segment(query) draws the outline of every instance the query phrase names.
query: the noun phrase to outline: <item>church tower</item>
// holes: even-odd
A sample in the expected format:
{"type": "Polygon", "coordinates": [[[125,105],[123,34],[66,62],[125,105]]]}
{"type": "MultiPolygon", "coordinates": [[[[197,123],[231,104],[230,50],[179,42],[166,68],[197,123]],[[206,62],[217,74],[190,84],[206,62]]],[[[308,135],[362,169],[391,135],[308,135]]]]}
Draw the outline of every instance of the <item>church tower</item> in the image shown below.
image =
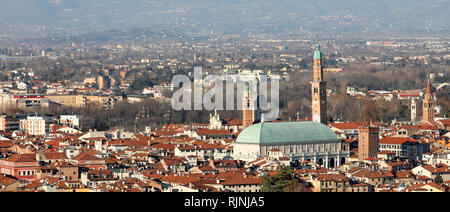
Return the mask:
{"type": "Polygon", "coordinates": [[[246,83],[245,88],[245,90],[243,100],[242,120],[243,129],[244,129],[254,124],[255,120],[254,104],[254,100],[253,102],[250,97],[249,87],[246,83]]]}
{"type": "Polygon", "coordinates": [[[372,157],[376,158],[379,149],[378,144],[379,146],[379,128],[375,127],[367,126],[361,126],[358,131],[358,160],[361,161],[365,160],[367,158],[372,157]]]}
{"type": "Polygon", "coordinates": [[[327,125],[327,96],[326,83],[323,78],[323,62],[322,53],[320,49],[320,46],[317,42],[314,54],[314,67],[313,82],[311,83],[312,87],[312,118],[313,122],[321,123],[327,125]]]}
{"type": "Polygon", "coordinates": [[[422,122],[424,123],[428,123],[432,124],[434,121],[434,101],[431,89],[431,82],[432,81],[428,80],[426,91],[423,102],[423,115],[422,122]]]}

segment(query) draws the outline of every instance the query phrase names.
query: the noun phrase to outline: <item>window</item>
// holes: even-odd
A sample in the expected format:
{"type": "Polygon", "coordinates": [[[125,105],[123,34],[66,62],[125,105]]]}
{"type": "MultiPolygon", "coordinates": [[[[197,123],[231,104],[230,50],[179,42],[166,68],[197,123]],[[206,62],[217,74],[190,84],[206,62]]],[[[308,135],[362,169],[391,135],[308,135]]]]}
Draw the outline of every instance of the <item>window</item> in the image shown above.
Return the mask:
{"type": "Polygon", "coordinates": [[[319,91],[319,88],[318,87],[314,87],[314,95],[317,96],[319,91]]]}

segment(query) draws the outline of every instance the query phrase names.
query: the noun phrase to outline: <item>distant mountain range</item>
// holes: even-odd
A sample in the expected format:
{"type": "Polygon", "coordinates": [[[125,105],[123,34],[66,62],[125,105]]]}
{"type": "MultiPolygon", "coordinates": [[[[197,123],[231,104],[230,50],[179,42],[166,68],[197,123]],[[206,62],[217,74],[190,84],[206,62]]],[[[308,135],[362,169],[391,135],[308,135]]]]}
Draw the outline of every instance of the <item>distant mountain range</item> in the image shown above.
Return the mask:
{"type": "Polygon", "coordinates": [[[370,36],[429,35],[450,36],[450,0],[317,0],[165,0],[161,1],[155,0],[15,0],[0,2],[0,35],[20,38],[50,36],[61,36],[111,30],[127,30],[135,28],[144,28],[156,31],[161,30],[197,34],[231,34],[254,35],[260,34],[273,35],[304,35],[320,33],[331,36],[370,36]]]}

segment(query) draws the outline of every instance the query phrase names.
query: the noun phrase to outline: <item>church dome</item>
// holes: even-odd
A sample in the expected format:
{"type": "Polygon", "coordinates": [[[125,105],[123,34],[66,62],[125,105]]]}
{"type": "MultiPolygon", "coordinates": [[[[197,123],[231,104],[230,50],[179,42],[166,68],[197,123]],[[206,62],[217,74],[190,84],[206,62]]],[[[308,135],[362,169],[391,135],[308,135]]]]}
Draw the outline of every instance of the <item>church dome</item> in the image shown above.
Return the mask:
{"type": "Polygon", "coordinates": [[[235,143],[253,144],[272,145],[303,143],[325,142],[338,141],[335,133],[327,126],[320,123],[312,122],[266,122],[262,123],[259,123],[248,127],[240,133],[235,143]]]}
{"type": "Polygon", "coordinates": [[[322,53],[320,49],[320,45],[317,44],[316,47],[314,54],[314,59],[321,59],[322,57],[322,53]]]}

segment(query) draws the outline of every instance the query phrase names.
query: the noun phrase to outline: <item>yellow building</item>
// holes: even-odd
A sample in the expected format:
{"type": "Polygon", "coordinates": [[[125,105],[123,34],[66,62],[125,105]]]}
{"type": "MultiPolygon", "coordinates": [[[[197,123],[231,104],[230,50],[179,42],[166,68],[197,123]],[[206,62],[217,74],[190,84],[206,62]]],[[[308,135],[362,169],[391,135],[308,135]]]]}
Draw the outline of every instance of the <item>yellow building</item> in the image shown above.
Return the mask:
{"type": "Polygon", "coordinates": [[[91,95],[89,96],[85,96],[87,101],[87,103],[91,104],[95,104],[99,106],[99,107],[110,108],[112,107],[117,100],[113,97],[109,96],[101,96],[91,95]]]}
{"type": "Polygon", "coordinates": [[[98,105],[99,107],[110,108],[117,102],[122,101],[121,97],[106,96],[98,95],[50,95],[52,96],[47,96],[50,102],[56,103],[60,105],[63,105],[68,107],[79,108],[84,107],[88,104],[98,105]]]}
{"type": "Polygon", "coordinates": [[[350,186],[349,179],[344,176],[345,175],[337,174],[322,174],[312,178],[311,183],[314,187],[313,191],[316,192],[347,192],[346,188],[350,186]]]}
{"type": "Polygon", "coordinates": [[[51,96],[47,96],[50,102],[56,103],[60,105],[77,108],[84,107],[86,106],[87,100],[85,96],[83,95],[53,95],[51,96]]]}

